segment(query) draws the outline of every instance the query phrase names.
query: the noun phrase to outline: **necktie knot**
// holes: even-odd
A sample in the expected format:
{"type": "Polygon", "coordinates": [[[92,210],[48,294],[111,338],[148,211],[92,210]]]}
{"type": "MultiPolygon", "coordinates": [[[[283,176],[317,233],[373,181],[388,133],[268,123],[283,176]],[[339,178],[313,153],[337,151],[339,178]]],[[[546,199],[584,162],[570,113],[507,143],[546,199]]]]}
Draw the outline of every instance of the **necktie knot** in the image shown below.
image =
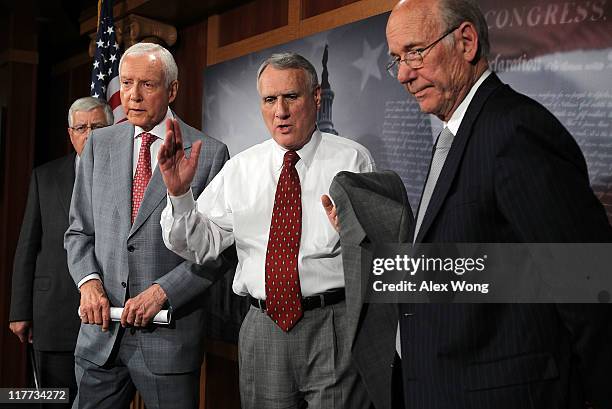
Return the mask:
{"type": "Polygon", "coordinates": [[[296,151],[294,151],[290,150],[285,153],[283,162],[285,167],[289,168],[294,167],[296,163],[300,160],[300,158],[296,151]]]}
{"type": "Polygon", "coordinates": [[[156,138],[155,136],[149,133],[145,132],[144,132],[140,134],[142,142],[142,145],[144,145],[148,148],[150,148],[150,147],[155,140],[156,138]]]}

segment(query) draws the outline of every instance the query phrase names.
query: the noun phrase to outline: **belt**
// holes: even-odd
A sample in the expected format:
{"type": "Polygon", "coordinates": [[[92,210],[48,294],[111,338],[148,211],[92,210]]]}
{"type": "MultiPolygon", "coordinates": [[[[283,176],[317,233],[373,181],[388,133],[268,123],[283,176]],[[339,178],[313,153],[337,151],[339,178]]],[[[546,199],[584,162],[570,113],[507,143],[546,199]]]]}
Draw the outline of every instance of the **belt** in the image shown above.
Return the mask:
{"type": "MultiPolygon", "coordinates": [[[[321,308],[326,306],[335,304],[344,300],[345,298],[345,290],[342,288],[328,291],[308,297],[302,297],[301,302],[303,311],[308,311],[317,308],[321,308]]],[[[251,305],[263,311],[267,310],[265,300],[256,299],[249,295],[249,298],[251,305]]]]}

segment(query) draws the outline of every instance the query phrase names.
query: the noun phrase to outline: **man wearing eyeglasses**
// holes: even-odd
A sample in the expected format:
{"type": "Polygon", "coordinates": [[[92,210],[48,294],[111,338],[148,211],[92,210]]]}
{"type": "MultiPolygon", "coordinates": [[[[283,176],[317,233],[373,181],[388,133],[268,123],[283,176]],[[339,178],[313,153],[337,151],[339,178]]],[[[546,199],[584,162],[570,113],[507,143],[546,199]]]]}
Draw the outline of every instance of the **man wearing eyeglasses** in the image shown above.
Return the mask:
{"type": "MultiPolygon", "coordinates": [[[[400,0],[389,17],[386,32],[390,55],[389,71],[417,101],[422,111],[436,116],[444,122],[444,130],[438,135],[414,225],[407,236],[415,243],[551,243],[612,242],[612,231],[603,208],[590,188],[584,157],[574,139],[552,114],[538,103],[513,90],[488,69],[487,56],[489,48],[486,20],[474,0],[400,0]]],[[[377,409],[392,407],[380,379],[396,384],[407,408],[467,409],[568,408],[612,408],[612,394],[609,382],[612,365],[612,321],[609,305],[561,304],[399,304],[399,323],[380,320],[362,326],[354,345],[366,343],[359,338],[371,335],[369,350],[376,355],[363,377],[368,390],[380,390],[377,409]],[[393,380],[389,368],[393,358],[392,340],[397,332],[396,357],[393,380]]],[[[336,180],[349,194],[355,215],[371,214],[358,207],[361,199],[349,183],[336,180]]],[[[379,185],[390,187],[396,179],[379,174],[379,185]]],[[[394,204],[389,201],[375,207],[383,215],[394,204]]],[[[346,211],[331,186],[341,216],[346,211]]],[[[346,220],[340,217],[340,237],[346,220]]],[[[351,175],[353,185],[361,175],[351,175]]],[[[358,220],[363,226],[372,221],[358,220]]],[[[393,222],[408,225],[398,218],[393,222]]]]}
{"type": "MultiPolygon", "coordinates": [[[[387,68],[417,101],[422,111],[437,116],[445,125],[437,140],[412,232],[412,242],[433,243],[470,242],[474,243],[611,242],[612,234],[604,209],[590,188],[585,160],[574,139],[553,115],[538,103],[514,91],[489,70],[487,60],[489,48],[487,24],[475,1],[411,0],[398,3],[389,17],[386,33],[392,61],[387,68]]],[[[557,408],[612,407],[609,383],[612,360],[612,337],[610,307],[597,305],[505,304],[402,304],[400,308],[401,358],[405,404],[411,408],[557,408]]]]}
{"type": "Polygon", "coordinates": [[[79,98],[71,105],[68,115],[68,133],[75,152],[36,168],[32,172],[27,204],[14,260],[9,327],[22,343],[33,343],[40,387],[68,387],[71,403],[77,393],[74,372],[74,351],[80,322],[76,313],[79,303],[79,294],[68,271],[66,253],[63,248],[63,236],[68,226],[68,215],[75,176],[75,170],[85,143],[91,130],[111,125],[113,121],[112,111],[105,101],[91,97],[79,98]]]}

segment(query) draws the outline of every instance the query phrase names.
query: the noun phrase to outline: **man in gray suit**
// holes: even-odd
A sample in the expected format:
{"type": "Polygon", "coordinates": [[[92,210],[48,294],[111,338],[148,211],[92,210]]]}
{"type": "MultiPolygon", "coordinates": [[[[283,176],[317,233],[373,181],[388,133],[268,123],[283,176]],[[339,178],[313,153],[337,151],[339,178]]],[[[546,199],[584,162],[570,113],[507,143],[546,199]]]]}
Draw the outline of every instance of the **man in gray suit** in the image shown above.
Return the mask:
{"type": "Polygon", "coordinates": [[[91,97],[76,99],[68,111],[68,133],[75,152],[35,168],[32,173],[27,203],[15,256],[12,281],[11,304],[9,318],[11,331],[24,343],[33,343],[39,385],[46,388],[68,387],[70,402],[74,400],[77,391],[74,373],[74,351],[80,323],[76,311],[79,304],[79,295],[69,274],[66,256],[63,246],[63,237],[68,225],[68,215],[75,176],[75,170],[85,143],[92,130],[111,125],[113,121],[113,115],[109,105],[105,101],[91,97]]]}
{"type": "Polygon", "coordinates": [[[82,322],[75,353],[77,383],[79,388],[74,408],[127,408],[137,388],[148,408],[197,408],[203,335],[203,292],[213,279],[212,274],[221,270],[194,266],[165,248],[159,229],[160,214],[165,205],[166,190],[157,166],[157,152],[168,129],[179,129],[184,137],[185,151],[200,158],[191,187],[196,198],[229,157],[226,145],[204,135],[178,119],[168,106],[176,98],[178,87],[176,64],[171,54],[160,45],[141,43],[127,49],[120,62],[121,101],[128,121],[94,132],[85,147],[77,174],[70,214],[70,226],[64,236],[70,272],[81,293],[80,313],[82,322]],[[153,317],[164,308],[173,312],[171,326],[149,325],[153,317]],[[124,307],[120,324],[110,321],[110,306],[124,307]]]}

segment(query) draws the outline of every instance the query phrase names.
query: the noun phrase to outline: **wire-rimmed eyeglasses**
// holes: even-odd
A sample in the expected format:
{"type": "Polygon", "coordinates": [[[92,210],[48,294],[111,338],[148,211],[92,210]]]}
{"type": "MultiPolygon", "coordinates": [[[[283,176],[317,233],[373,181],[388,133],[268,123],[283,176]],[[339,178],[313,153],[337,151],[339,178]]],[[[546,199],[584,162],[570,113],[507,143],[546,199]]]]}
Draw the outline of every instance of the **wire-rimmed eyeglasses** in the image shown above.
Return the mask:
{"type": "Polygon", "coordinates": [[[424,62],[423,61],[424,57],[423,53],[432,48],[444,38],[460,27],[455,25],[455,27],[445,32],[443,35],[433,42],[425,47],[409,51],[404,56],[404,58],[396,57],[389,62],[386,67],[387,72],[394,78],[397,78],[399,70],[400,62],[405,64],[413,69],[418,69],[424,66],[424,62]]]}
{"type": "Polygon", "coordinates": [[[89,125],[85,124],[74,126],[69,128],[80,134],[84,133],[89,130],[93,131],[94,130],[105,127],[107,125],[101,124],[93,124],[89,125]]]}

